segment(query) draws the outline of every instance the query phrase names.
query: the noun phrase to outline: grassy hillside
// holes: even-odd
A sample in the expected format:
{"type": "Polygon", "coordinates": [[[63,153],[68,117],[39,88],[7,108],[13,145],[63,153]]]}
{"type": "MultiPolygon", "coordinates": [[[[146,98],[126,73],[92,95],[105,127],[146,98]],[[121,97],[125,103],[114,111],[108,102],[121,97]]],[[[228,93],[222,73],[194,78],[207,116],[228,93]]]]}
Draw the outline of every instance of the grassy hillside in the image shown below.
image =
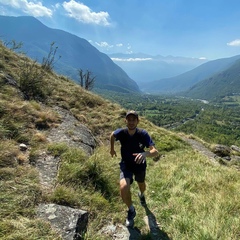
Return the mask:
{"type": "Polygon", "coordinates": [[[211,100],[221,100],[228,96],[235,96],[233,95],[239,96],[240,94],[240,84],[239,77],[240,69],[239,71],[240,66],[240,62],[239,60],[235,62],[235,64],[230,67],[226,70],[214,75],[213,76],[202,81],[196,84],[187,91],[185,95],[189,97],[204,99],[211,100]]]}
{"type": "Polygon", "coordinates": [[[112,90],[113,89],[117,89],[117,91],[128,92],[140,92],[139,88],[135,82],[117,65],[105,54],[99,51],[86,40],[64,31],[56,29],[49,28],[33,17],[27,16],[14,17],[8,16],[0,16],[1,33],[0,37],[3,41],[8,42],[14,40],[23,44],[21,50],[25,51],[28,56],[41,62],[42,58],[48,53],[51,44],[55,43],[54,47],[57,47],[56,61],[54,67],[55,71],[66,76],[70,76],[74,80],[78,82],[79,78],[78,69],[89,70],[96,78],[95,85],[101,88],[112,90]]]}
{"type": "MultiPolygon", "coordinates": [[[[84,90],[69,79],[50,72],[43,71],[41,67],[23,56],[17,55],[0,44],[0,198],[0,239],[26,239],[30,240],[61,239],[48,223],[36,217],[36,206],[42,202],[58,203],[77,208],[88,210],[90,214],[90,221],[85,239],[113,239],[100,233],[100,229],[110,222],[114,224],[125,222],[126,209],[120,200],[118,188],[118,165],[120,152],[118,148],[118,157],[111,158],[109,152],[109,135],[112,130],[118,127],[124,126],[123,118],[126,110],[98,96],[84,90]],[[49,143],[47,137],[50,129],[58,126],[61,120],[59,115],[54,110],[54,105],[69,110],[79,122],[85,124],[92,132],[98,143],[95,153],[91,156],[87,156],[79,149],[75,149],[63,144],[49,143]],[[38,173],[34,166],[30,164],[38,155],[40,151],[46,151],[61,158],[57,187],[49,194],[45,193],[41,187],[38,173]],[[28,158],[19,151],[19,143],[25,143],[31,148],[28,158]],[[31,83],[26,89],[26,79],[31,83]],[[21,87],[19,89],[7,82],[21,87]]],[[[240,235],[240,181],[239,172],[233,168],[211,163],[208,158],[195,151],[189,146],[176,134],[155,126],[144,118],[140,122],[140,127],[146,128],[152,136],[161,155],[159,160],[148,159],[147,188],[146,197],[149,209],[142,208],[138,202],[136,183],[133,184],[133,199],[137,210],[137,214],[135,226],[141,231],[141,239],[155,239],[153,230],[148,228],[144,220],[146,214],[158,223],[158,232],[165,236],[165,239],[239,239],[240,235]]]]}
{"type": "Polygon", "coordinates": [[[127,94],[98,90],[97,93],[114,102],[119,103],[123,108],[136,109],[141,116],[143,116],[156,125],[177,132],[183,132],[186,134],[192,134],[211,144],[223,144],[228,146],[235,145],[240,146],[240,130],[239,126],[240,120],[239,116],[240,106],[240,97],[236,95],[227,97],[218,102],[214,102],[204,103],[204,101],[174,96],[162,95],[138,94],[127,94]]]}
{"type": "MultiPolygon", "coordinates": [[[[180,93],[187,90],[197,84],[202,82],[205,79],[210,77],[231,67],[240,57],[239,55],[236,56],[228,58],[219,59],[207,62],[191,70],[181,74],[174,77],[157,80],[147,84],[144,85],[146,86],[141,86],[144,90],[145,92],[156,93],[180,93]]],[[[193,95],[191,95],[195,97],[193,98],[198,98],[193,95]]]]}

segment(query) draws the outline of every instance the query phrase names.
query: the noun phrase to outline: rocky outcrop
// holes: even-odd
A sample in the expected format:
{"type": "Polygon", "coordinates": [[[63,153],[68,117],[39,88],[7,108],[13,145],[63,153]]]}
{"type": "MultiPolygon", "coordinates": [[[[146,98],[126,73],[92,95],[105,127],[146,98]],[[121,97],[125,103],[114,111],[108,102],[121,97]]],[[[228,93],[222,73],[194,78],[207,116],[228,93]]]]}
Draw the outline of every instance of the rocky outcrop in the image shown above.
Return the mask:
{"type": "Polygon", "coordinates": [[[68,144],[69,146],[81,148],[88,154],[92,154],[94,150],[96,147],[96,141],[90,130],[84,125],[79,122],[69,111],[55,106],[54,110],[60,115],[61,119],[61,124],[56,128],[51,129],[50,133],[48,135],[48,140],[51,142],[64,142],[68,144]]]}
{"type": "Polygon", "coordinates": [[[233,145],[231,146],[231,150],[237,154],[239,154],[240,156],[240,147],[233,145]]]}
{"type": "Polygon", "coordinates": [[[239,167],[240,155],[240,148],[237,146],[233,145],[229,147],[225,145],[217,144],[213,145],[209,148],[205,147],[203,144],[196,140],[191,138],[183,137],[182,138],[183,140],[189,143],[192,147],[194,149],[200,152],[204,155],[208,157],[209,160],[215,164],[219,164],[227,165],[227,162],[231,163],[229,164],[235,166],[235,168],[240,169],[239,167]]]}
{"type": "Polygon", "coordinates": [[[230,147],[224,145],[218,144],[216,144],[212,146],[212,152],[216,154],[217,156],[221,157],[225,157],[230,156],[231,152],[231,151],[230,147]]]}
{"type": "MultiPolygon", "coordinates": [[[[50,222],[51,226],[57,231],[64,240],[78,240],[83,239],[83,234],[87,231],[88,217],[88,212],[81,210],[55,204],[41,204],[38,206],[37,213],[38,217],[50,222]]],[[[79,123],[69,111],[56,107],[55,109],[61,118],[61,122],[58,127],[50,129],[47,136],[48,141],[56,143],[63,142],[72,147],[81,148],[86,154],[91,155],[96,147],[96,141],[90,130],[85,126],[79,123]]],[[[44,151],[39,153],[32,163],[38,170],[42,189],[46,194],[53,191],[55,187],[58,169],[61,159],[52,155],[44,151]]],[[[19,147],[26,152],[26,147],[22,145],[19,147]]]]}
{"type": "Polygon", "coordinates": [[[39,217],[45,220],[50,222],[52,227],[54,227],[59,234],[63,239],[68,240],[82,240],[87,229],[88,219],[88,213],[85,211],[80,210],[71,208],[66,206],[63,206],[55,204],[39,204],[37,213],[39,217]]]}

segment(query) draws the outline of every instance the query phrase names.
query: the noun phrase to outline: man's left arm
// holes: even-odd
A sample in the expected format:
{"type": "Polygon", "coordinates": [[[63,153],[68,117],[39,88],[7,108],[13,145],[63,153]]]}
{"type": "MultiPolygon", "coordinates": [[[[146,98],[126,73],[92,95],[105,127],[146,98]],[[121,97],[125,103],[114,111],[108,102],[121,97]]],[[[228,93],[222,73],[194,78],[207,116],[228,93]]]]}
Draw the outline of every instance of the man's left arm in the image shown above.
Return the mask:
{"type": "Polygon", "coordinates": [[[145,151],[143,154],[146,156],[144,157],[156,157],[158,154],[158,150],[152,145],[150,146],[149,147],[149,151],[145,151]]]}
{"type": "Polygon", "coordinates": [[[156,157],[158,154],[158,150],[153,146],[155,145],[151,145],[150,147],[149,145],[149,151],[147,151],[139,153],[135,153],[132,155],[136,156],[135,158],[135,162],[138,164],[144,163],[146,159],[146,157],[156,157]]]}

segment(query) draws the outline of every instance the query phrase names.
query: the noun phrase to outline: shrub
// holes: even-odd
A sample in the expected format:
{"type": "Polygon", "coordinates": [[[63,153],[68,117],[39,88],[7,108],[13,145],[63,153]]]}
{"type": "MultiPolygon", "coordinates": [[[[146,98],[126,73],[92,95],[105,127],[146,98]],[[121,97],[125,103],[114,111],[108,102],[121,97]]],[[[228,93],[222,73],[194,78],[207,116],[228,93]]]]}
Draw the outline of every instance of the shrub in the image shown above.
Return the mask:
{"type": "Polygon", "coordinates": [[[24,60],[23,64],[20,69],[19,76],[19,88],[23,94],[25,100],[37,100],[41,101],[46,100],[47,97],[50,92],[47,88],[45,83],[44,82],[44,78],[46,74],[42,69],[38,67],[38,66],[35,60],[34,62],[25,61],[24,60]]]}
{"type": "MultiPolygon", "coordinates": [[[[50,72],[53,70],[54,65],[56,61],[56,59],[55,59],[58,47],[54,47],[55,42],[52,42],[50,46],[50,49],[47,57],[46,58],[44,57],[42,61],[42,68],[47,71],[50,72]]],[[[59,60],[61,57],[62,56],[59,56],[59,60]]]]}

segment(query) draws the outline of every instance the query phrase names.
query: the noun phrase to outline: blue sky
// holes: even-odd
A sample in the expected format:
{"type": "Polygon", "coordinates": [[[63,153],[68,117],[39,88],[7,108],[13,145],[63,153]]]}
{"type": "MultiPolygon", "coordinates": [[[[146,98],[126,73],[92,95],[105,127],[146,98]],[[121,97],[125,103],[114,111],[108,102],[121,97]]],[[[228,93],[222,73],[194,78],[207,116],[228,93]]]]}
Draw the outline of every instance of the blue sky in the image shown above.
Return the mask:
{"type": "Polygon", "coordinates": [[[0,0],[0,15],[13,16],[34,16],[47,26],[51,28],[60,29],[69,32],[87,40],[102,52],[107,53],[143,53],[152,55],[192,57],[195,58],[205,58],[209,60],[234,56],[240,54],[240,0],[80,0],[68,0],[64,1],[56,0],[0,0]]]}

